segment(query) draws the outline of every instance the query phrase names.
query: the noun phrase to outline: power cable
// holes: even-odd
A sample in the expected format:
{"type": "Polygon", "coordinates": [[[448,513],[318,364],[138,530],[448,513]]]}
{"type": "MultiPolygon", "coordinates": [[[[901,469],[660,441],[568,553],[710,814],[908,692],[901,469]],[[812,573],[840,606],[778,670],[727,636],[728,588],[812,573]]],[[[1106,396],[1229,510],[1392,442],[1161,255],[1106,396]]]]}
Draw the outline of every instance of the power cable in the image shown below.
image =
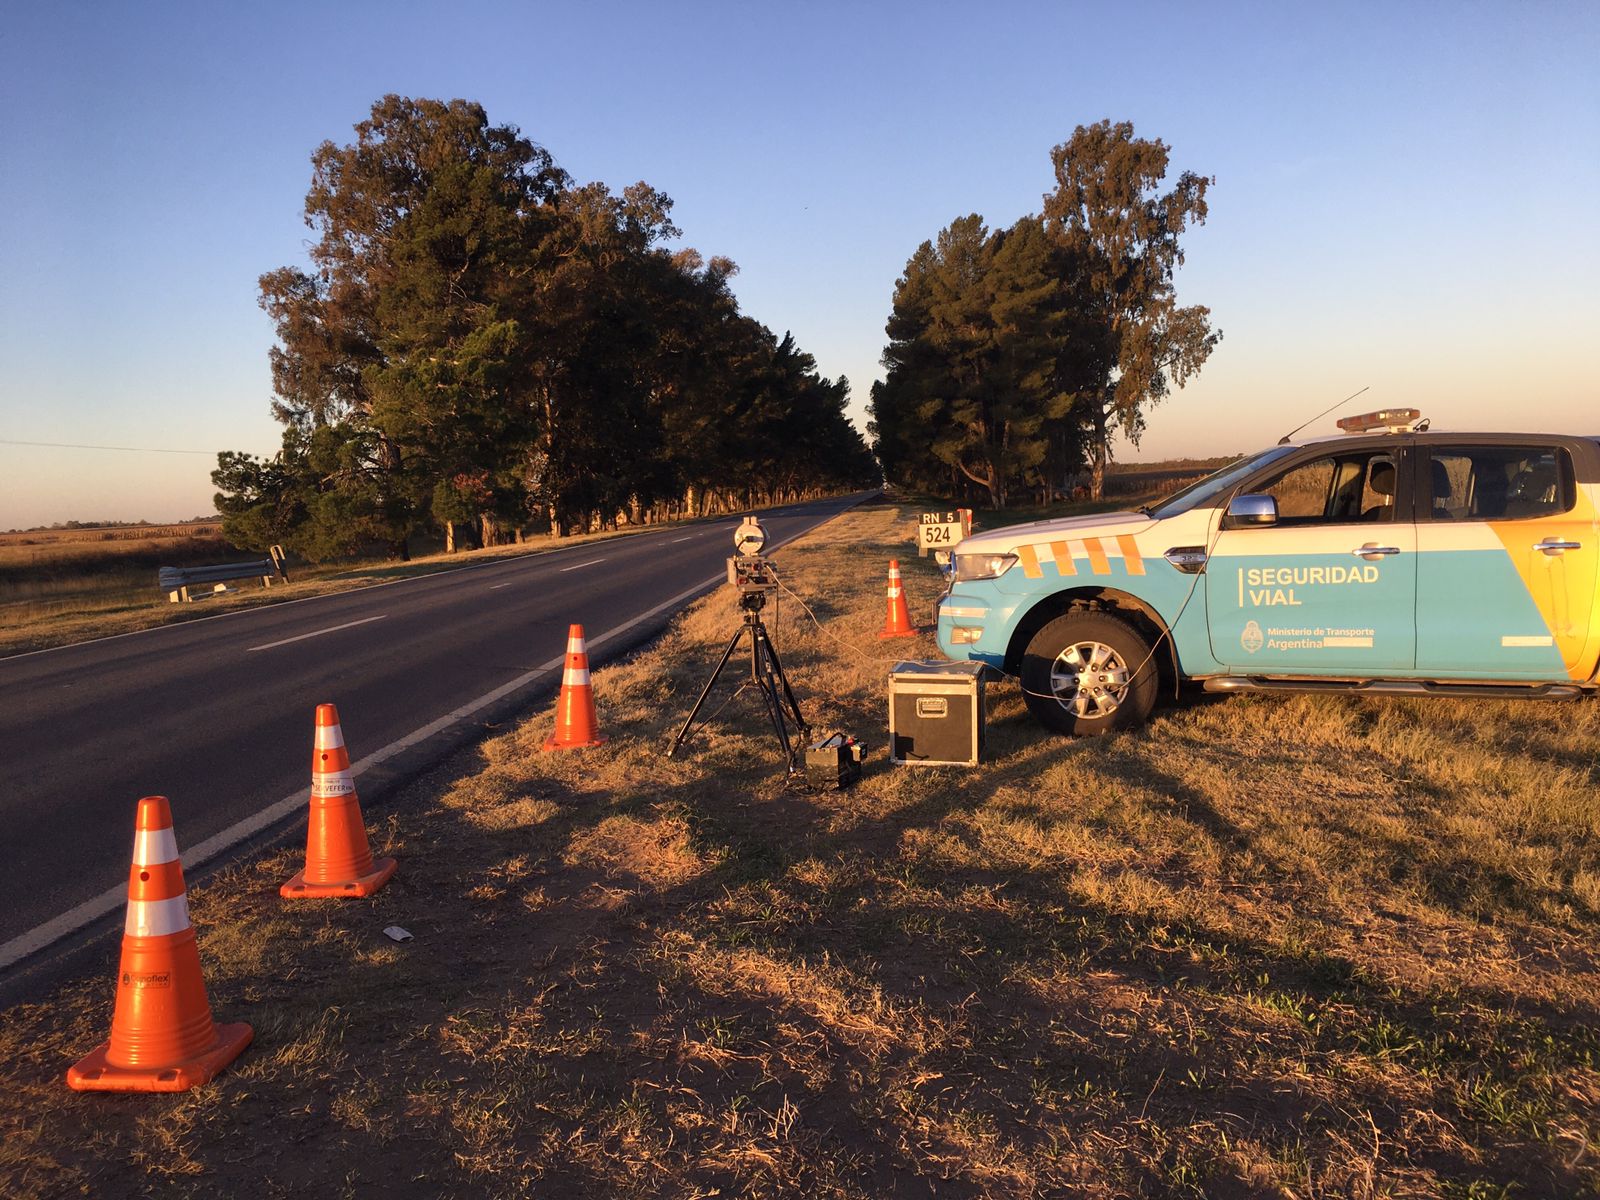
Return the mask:
{"type": "Polygon", "coordinates": [[[0,438],[0,444],[48,448],[64,448],[108,451],[183,454],[214,456],[219,452],[212,450],[200,450],[147,447],[113,446],[33,441],[5,438],[0,438]]]}

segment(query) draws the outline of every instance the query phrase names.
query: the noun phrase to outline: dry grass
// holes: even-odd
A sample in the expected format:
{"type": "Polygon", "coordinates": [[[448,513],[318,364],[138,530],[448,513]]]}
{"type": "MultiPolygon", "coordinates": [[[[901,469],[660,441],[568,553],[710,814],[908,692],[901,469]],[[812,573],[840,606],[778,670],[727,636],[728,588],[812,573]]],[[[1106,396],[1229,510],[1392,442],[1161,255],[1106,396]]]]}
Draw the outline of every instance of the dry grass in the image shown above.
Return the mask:
{"type": "Polygon", "coordinates": [[[981,1196],[1566,1197],[1597,1194],[1600,1164],[1600,807],[1596,801],[1600,708],[1449,702],[1234,698],[1165,708],[1141,734],[1078,744],[1046,739],[1026,720],[1013,687],[993,689],[990,765],[978,771],[889,769],[881,747],[886,654],[934,654],[931,639],[881,644],[883,560],[898,552],[918,614],[937,588],[931,569],[906,553],[907,511],[859,510],[782,552],[778,562],[824,623],[820,634],[789,597],[770,623],[814,724],[849,728],[878,743],[859,787],[818,796],[784,785],[750,696],[733,699],[678,760],[661,753],[737,617],[723,592],[695,608],[653,651],[595,674],[607,745],[596,752],[542,755],[548,712],[450,764],[368,821],[401,872],[373,901],[284,906],[274,892],[295,858],[286,851],[209,881],[191,895],[216,1012],[255,1023],[257,1043],[211,1087],[173,1099],[76,1096],[60,1083],[64,1068],[106,1034],[111,967],[1,1021],[0,1194],[277,1196],[300,1192],[434,1196],[981,1196]],[[417,935],[403,946],[380,937],[390,923],[417,935]]]}
{"type": "Polygon", "coordinates": [[[152,604],[158,567],[162,565],[183,565],[242,557],[222,540],[219,523],[0,533],[0,615],[9,631],[68,615],[113,610],[133,604],[148,608],[152,604]]]}

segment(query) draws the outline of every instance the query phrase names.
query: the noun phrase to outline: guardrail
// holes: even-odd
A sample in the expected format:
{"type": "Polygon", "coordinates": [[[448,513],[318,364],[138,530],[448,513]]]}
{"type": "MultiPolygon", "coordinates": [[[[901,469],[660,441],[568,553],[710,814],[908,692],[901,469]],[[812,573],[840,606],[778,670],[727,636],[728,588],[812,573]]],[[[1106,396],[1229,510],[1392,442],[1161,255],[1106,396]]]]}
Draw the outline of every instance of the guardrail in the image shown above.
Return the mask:
{"type": "Polygon", "coordinates": [[[159,567],[158,579],[160,588],[168,593],[170,602],[187,602],[191,600],[190,589],[199,585],[211,585],[198,596],[211,595],[228,591],[225,585],[229,581],[260,578],[264,587],[270,587],[274,576],[282,582],[288,582],[284,553],[281,546],[275,545],[270,548],[268,559],[229,564],[183,567],[159,567]]]}

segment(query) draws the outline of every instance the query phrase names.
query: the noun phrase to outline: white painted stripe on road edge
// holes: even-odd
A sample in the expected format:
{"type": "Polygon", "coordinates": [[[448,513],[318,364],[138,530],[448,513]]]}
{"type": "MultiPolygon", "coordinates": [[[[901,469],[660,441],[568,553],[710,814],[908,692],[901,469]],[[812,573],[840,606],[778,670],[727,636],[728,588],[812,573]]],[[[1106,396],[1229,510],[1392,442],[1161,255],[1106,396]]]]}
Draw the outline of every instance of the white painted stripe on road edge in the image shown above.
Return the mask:
{"type": "MultiPolygon", "coordinates": [[[[119,885],[0,945],[0,971],[101,918],[127,902],[127,885],[119,885]]],[[[358,778],[362,773],[565,664],[564,653],[352,764],[351,775],[358,778]]],[[[309,785],[192,847],[182,857],[183,868],[190,872],[309,804],[309,785]]],[[[716,574],[652,609],[604,633],[587,639],[590,649],[596,648],[725,580],[725,574],[716,574]]],[[[798,533],[770,548],[769,554],[827,523],[822,522],[798,533]]]]}
{"type": "Polygon", "coordinates": [[[559,573],[565,573],[586,567],[592,565],[596,565],[605,561],[604,559],[598,559],[559,569],[559,573]]]}
{"type": "Polygon", "coordinates": [[[354,621],[271,643],[247,648],[245,652],[252,652],[270,649],[358,626],[384,619],[388,614],[382,614],[354,621]]]}

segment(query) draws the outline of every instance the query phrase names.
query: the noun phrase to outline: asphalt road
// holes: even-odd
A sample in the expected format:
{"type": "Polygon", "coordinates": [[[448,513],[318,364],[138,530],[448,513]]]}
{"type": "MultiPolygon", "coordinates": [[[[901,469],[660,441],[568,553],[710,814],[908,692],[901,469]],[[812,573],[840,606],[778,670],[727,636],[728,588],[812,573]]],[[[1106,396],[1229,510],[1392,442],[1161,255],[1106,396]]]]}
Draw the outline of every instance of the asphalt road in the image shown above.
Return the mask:
{"type": "MultiPolygon", "coordinates": [[[[0,876],[6,880],[8,903],[0,909],[0,969],[45,935],[66,934],[65,915],[126,884],[136,799],[162,793],[172,801],[177,837],[186,859],[208,840],[219,847],[245,824],[307,788],[315,704],[337,703],[353,761],[439,724],[499,688],[553,692],[560,673],[528,677],[563,653],[569,624],[582,622],[591,641],[721,577],[737,518],[699,525],[671,528],[334,595],[259,608],[0,661],[0,876]]],[[[809,503],[760,514],[774,546],[832,517],[860,498],[809,503]]]]}

